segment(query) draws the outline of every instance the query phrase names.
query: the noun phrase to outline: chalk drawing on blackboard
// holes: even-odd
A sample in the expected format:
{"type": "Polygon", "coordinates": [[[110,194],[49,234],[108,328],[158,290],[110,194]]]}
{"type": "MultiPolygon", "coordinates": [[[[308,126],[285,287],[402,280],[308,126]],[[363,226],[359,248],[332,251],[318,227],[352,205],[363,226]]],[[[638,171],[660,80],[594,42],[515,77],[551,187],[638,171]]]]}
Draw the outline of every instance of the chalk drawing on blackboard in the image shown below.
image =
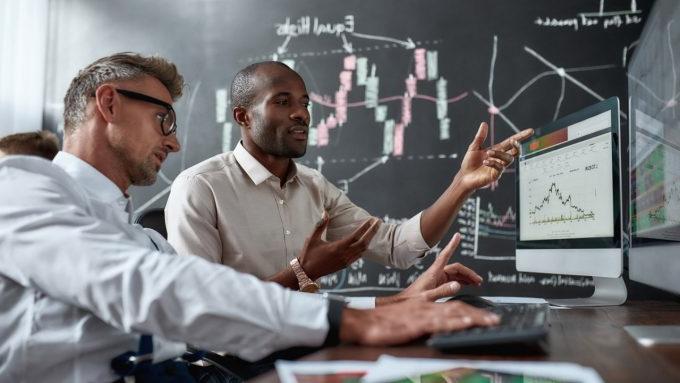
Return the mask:
{"type": "Polygon", "coordinates": [[[412,100],[424,100],[436,104],[436,115],[440,125],[439,140],[450,139],[450,120],[448,116],[448,104],[458,102],[467,96],[468,92],[463,92],[453,97],[448,97],[446,78],[435,76],[438,74],[437,51],[420,48],[414,50],[415,76],[411,73],[403,80],[405,89],[403,94],[380,97],[380,78],[377,73],[378,68],[373,62],[368,70],[369,62],[367,58],[354,55],[344,56],[343,69],[338,75],[339,85],[333,96],[310,92],[312,103],[333,109],[309,129],[314,139],[308,144],[318,147],[328,146],[331,141],[331,134],[337,128],[341,128],[350,118],[349,109],[360,107],[375,109],[374,122],[383,124],[383,136],[382,155],[401,156],[405,151],[404,131],[412,121],[412,100]],[[436,78],[436,96],[417,93],[417,81],[434,81],[436,78]],[[348,94],[360,86],[364,86],[364,101],[348,102],[348,94]],[[398,119],[393,118],[387,119],[388,109],[386,103],[400,102],[398,119]],[[351,80],[356,77],[356,86],[351,80]]]}
{"type": "Polygon", "coordinates": [[[515,256],[493,255],[483,254],[480,250],[480,237],[487,239],[492,239],[513,242],[515,237],[516,214],[511,207],[507,208],[504,213],[497,213],[492,203],[488,203],[486,207],[481,206],[481,197],[476,197],[467,199],[460,210],[456,220],[461,234],[460,254],[469,258],[496,261],[503,261],[514,260],[515,256]]]}
{"type": "Polygon", "coordinates": [[[605,11],[605,4],[604,0],[600,0],[598,11],[580,12],[571,17],[562,17],[542,16],[538,17],[534,20],[534,24],[542,27],[553,28],[560,28],[569,30],[578,31],[590,28],[600,28],[604,29],[621,28],[642,23],[642,11],[638,9],[636,0],[631,0],[630,9],[625,10],[605,11]]]}
{"type": "MultiPolygon", "coordinates": [[[[565,69],[554,64],[529,47],[525,46],[524,50],[549,68],[564,81],[564,80],[568,80],[573,84],[585,91],[599,101],[604,100],[604,97],[600,95],[592,89],[584,84],[573,76],[568,73],[571,72],[576,72],[614,68],[617,67],[613,64],[588,67],[571,68],[565,69]]],[[[620,113],[623,118],[627,118],[627,116],[621,109],[620,113]]],[[[564,86],[562,88],[561,98],[563,98],[564,86]]],[[[557,112],[555,117],[557,117],[557,112]]]]}
{"type": "Polygon", "coordinates": [[[554,121],[559,116],[560,108],[565,95],[565,80],[568,80],[588,93],[600,101],[605,99],[580,81],[568,73],[573,72],[579,72],[617,68],[616,65],[610,64],[584,67],[568,68],[559,67],[549,61],[532,49],[525,46],[524,50],[531,55],[550,68],[551,70],[539,73],[520,87],[518,91],[509,98],[508,101],[500,105],[494,102],[494,75],[496,64],[496,60],[498,49],[498,37],[494,35],[492,50],[488,87],[488,96],[486,97],[476,90],[472,90],[473,95],[486,105],[489,116],[489,124],[490,140],[491,144],[495,143],[496,120],[496,116],[500,117],[507,125],[515,131],[520,132],[517,127],[503,111],[516,101],[520,95],[542,78],[550,76],[559,76],[561,83],[561,88],[560,95],[556,103],[553,119],[554,121]]]}
{"type": "MultiPolygon", "coordinates": [[[[292,39],[304,36],[328,36],[337,38],[339,45],[343,49],[333,49],[320,52],[316,52],[324,55],[343,52],[349,54],[360,51],[353,48],[353,43],[348,40],[348,35],[354,38],[382,42],[383,48],[392,47],[401,47],[405,49],[415,49],[416,43],[409,37],[403,39],[387,36],[382,36],[356,32],[355,16],[350,14],[343,17],[342,20],[327,21],[315,16],[305,15],[291,21],[291,17],[286,17],[282,23],[275,23],[274,28],[277,36],[285,36],[281,44],[276,48],[276,52],[271,55],[271,59],[277,60],[287,53],[292,39]]],[[[380,46],[362,48],[365,50],[380,49],[380,46]]],[[[310,55],[309,52],[302,52],[300,56],[310,55]]]]}
{"type": "Polygon", "coordinates": [[[597,12],[587,12],[579,13],[579,15],[590,16],[597,16],[604,17],[602,16],[624,15],[639,14],[642,12],[637,9],[637,0],[631,0],[630,6],[630,10],[614,11],[605,11],[605,0],[600,0],[599,4],[599,8],[597,12]]]}
{"type": "Polygon", "coordinates": [[[627,67],[628,61],[628,56],[629,56],[632,49],[638,45],[639,41],[640,40],[637,40],[626,46],[624,46],[622,54],[622,65],[623,67],[627,67]]]}

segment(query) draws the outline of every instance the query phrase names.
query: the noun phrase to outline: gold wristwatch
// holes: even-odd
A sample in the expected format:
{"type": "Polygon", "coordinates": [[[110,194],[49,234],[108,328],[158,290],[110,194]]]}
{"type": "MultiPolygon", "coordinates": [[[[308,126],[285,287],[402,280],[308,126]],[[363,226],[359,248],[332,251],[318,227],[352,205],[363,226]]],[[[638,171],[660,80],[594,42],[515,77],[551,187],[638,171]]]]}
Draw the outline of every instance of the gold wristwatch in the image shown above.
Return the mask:
{"type": "Polygon", "coordinates": [[[291,267],[297,278],[299,287],[299,291],[303,292],[312,293],[316,293],[320,288],[319,284],[309,278],[302,268],[299,262],[298,258],[293,258],[290,262],[291,267]]]}

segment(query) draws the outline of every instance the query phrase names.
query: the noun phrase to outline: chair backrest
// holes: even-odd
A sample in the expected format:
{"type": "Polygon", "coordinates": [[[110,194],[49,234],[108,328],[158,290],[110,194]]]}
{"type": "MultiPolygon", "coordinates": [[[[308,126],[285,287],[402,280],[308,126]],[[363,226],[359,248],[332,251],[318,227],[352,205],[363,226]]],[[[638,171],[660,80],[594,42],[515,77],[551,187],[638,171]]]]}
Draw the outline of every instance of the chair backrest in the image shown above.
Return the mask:
{"type": "Polygon", "coordinates": [[[154,208],[145,211],[139,215],[135,222],[146,228],[149,228],[154,230],[161,234],[163,237],[167,239],[167,231],[165,225],[164,213],[164,209],[160,208],[154,208]]]}

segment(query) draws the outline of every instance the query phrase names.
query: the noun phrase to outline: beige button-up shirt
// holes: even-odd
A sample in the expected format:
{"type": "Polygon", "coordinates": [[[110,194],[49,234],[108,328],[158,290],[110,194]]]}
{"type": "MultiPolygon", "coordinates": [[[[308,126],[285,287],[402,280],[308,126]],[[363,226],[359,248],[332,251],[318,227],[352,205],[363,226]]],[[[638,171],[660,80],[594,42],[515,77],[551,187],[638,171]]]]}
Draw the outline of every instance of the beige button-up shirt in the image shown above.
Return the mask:
{"type": "MultiPolygon", "coordinates": [[[[353,204],[344,193],[332,184],[316,170],[298,164],[294,166],[282,188],[279,178],[272,174],[239,143],[234,151],[212,157],[182,172],[174,181],[165,211],[168,239],[179,254],[195,254],[213,262],[220,263],[264,279],[286,268],[291,260],[300,254],[305,242],[322,216],[324,210],[328,211],[330,220],[325,239],[332,241],[348,235],[370,216],[366,211],[353,204]]],[[[420,213],[400,225],[382,223],[363,257],[383,264],[401,268],[408,268],[429,249],[420,232],[420,213]]]]}

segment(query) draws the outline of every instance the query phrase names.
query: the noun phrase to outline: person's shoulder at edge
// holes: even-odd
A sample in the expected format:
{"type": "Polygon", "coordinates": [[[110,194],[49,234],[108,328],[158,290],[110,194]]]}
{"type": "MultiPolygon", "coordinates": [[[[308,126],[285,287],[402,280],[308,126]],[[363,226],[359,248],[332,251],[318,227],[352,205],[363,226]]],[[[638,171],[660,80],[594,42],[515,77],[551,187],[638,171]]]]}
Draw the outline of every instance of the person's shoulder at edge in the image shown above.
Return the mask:
{"type": "Polygon", "coordinates": [[[177,177],[177,179],[189,179],[197,177],[201,177],[210,176],[216,173],[223,173],[225,168],[228,167],[238,165],[232,151],[229,152],[221,153],[208,158],[182,171],[177,177]]]}
{"type": "Polygon", "coordinates": [[[0,183],[4,181],[10,184],[10,188],[6,190],[12,193],[12,189],[24,188],[36,182],[48,184],[53,186],[48,188],[42,187],[41,189],[51,192],[57,191],[57,188],[61,188],[61,192],[66,191],[81,200],[84,205],[88,205],[88,199],[84,191],[79,185],[68,173],[58,166],[50,161],[36,156],[14,155],[0,158],[0,183]]]}
{"type": "MultiPolygon", "coordinates": [[[[41,157],[26,155],[12,155],[0,158],[0,168],[11,169],[15,169],[21,171],[25,171],[34,174],[46,176],[60,180],[69,180],[71,177],[63,169],[56,165],[51,161],[41,157]]],[[[68,182],[64,182],[64,184],[71,184],[68,182]]]]}

